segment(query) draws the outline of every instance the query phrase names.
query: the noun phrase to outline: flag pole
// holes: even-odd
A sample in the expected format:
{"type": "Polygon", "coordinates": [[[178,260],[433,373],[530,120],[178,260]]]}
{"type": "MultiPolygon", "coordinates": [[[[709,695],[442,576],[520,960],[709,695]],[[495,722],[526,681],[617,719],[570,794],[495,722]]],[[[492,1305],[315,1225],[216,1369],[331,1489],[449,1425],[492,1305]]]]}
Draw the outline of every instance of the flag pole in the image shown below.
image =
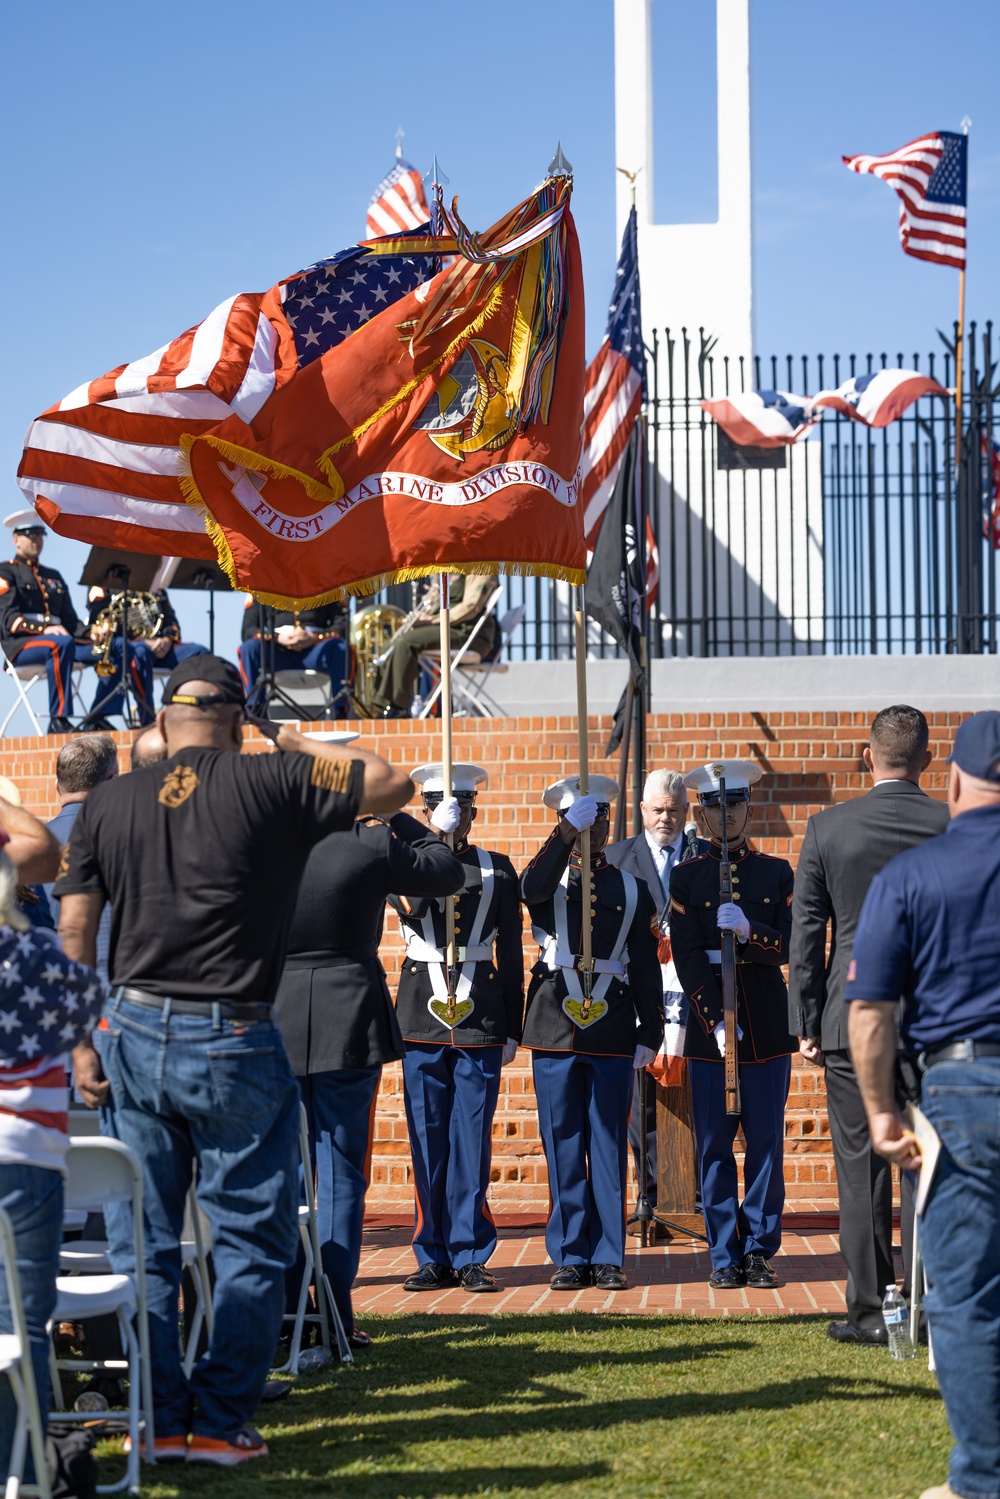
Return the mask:
{"type": "Polygon", "coordinates": [[[964,265],[960,268],[959,283],[959,300],[958,323],[956,342],[956,381],[955,396],[956,418],[955,447],[956,483],[958,470],[961,464],[962,448],[962,394],[966,273],[964,265]]]}
{"type": "MultiPolygon", "coordinates": [[[[579,785],[582,796],[589,793],[588,724],[584,588],[576,588],[575,643],[578,731],[579,785]]],[[[589,1014],[593,977],[592,922],[591,904],[592,874],[590,856],[590,828],[581,831],[581,969],[584,997],[583,1012],[589,1014]]]]}
{"type": "MultiPolygon", "coordinates": [[[[441,684],[442,793],[444,800],[452,798],[452,707],[450,641],[450,575],[444,570],[439,577],[440,660],[441,684]]],[[[445,961],[448,994],[447,1015],[449,1023],[454,1022],[455,1008],[455,897],[447,897],[445,905],[446,937],[445,961]]],[[[454,835],[449,833],[445,840],[450,848],[454,848],[454,835]]]]}
{"type": "MultiPolygon", "coordinates": [[[[956,488],[958,483],[958,472],[961,463],[962,437],[962,394],[965,311],[966,265],[968,250],[968,236],[966,223],[966,243],[963,255],[963,263],[960,268],[958,324],[956,343],[956,387],[955,391],[956,413],[956,435],[955,450],[956,472],[956,488]]],[[[966,145],[965,156],[965,170],[966,178],[965,201],[968,202],[968,149],[966,145]]],[[[963,134],[968,137],[971,121],[967,114],[961,122],[963,134]]]]}

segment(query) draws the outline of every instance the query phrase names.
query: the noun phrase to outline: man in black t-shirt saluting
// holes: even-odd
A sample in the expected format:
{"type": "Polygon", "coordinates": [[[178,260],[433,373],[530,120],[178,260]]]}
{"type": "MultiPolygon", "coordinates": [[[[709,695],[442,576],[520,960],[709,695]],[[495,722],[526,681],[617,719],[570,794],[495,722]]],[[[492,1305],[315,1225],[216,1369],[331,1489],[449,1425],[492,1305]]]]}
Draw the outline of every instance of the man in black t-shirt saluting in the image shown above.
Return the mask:
{"type": "MultiPolygon", "coordinates": [[[[235,666],[204,654],[180,664],[168,679],[158,723],[167,746],[166,760],[92,790],[74,827],[56,888],[61,901],[60,933],[67,956],[92,962],[101,909],[111,904],[110,997],[97,1047],[78,1047],[75,1059],[78,1086],[90,1106],[113,1103],[114,1132],[135,1151],[143,1165],[148,1297],[157,1457],[230,1466],[268,1453],[249,1423],[263,1390],[282,1317],[285,1270],[293,1263],[296,1246],[298,1092],[272,1012],[299,883],[311,848],[332,832],[348,829],[359,812],[393,813],[413,794],[410,778],[371,753],[304,737],[287,724],[258,723],[282,754],[240,756],[245,698],[235,666]],[[207,1352],[186,1381],[180,1366],[177,1313],[181,1266],[179,1240],[194,1158],[198,1163],[198,1198],[212,1226],[215,1325],[207,1352]]],[[[113,1268],[130,1271],[130,1250],[113,1222],[109,1227],[113,1268]]]]}

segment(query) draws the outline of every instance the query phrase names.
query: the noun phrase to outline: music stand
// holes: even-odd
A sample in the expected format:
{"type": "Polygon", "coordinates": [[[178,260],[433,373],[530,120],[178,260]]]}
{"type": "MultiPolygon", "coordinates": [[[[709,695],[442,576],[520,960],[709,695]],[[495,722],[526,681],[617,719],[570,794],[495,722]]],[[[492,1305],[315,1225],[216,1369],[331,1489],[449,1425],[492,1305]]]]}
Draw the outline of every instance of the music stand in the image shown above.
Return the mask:
{"type": "Polygon", "coordinates": [[[214,595],[216,591],[233,592],[229,578],[216,561],[203,559],[170,558],[161,560],[165,563],[157,575],[157,587],[186,591],[208,592],[209,605],[209,651],[215,655],[215,616],[214,595]]]}
{"type": "MultiPolygon", "coordinates": [[[[153,555],[125,552],[103,547],[92,547],[80,578],[81,586],[103,587],[111,594],[133,591],[149,592],[161,559],[153,555]]],[[[122,639],[122,666],[120,683],[115,683],[94,705],[83,721],[84,728],[89,720],[100,716],[109,702],[120,693],[122,700],[121,714],[126,725],[132,727],[133,708],[128,661],[128,607],[122,609],[121,633],[122,639]]]]}

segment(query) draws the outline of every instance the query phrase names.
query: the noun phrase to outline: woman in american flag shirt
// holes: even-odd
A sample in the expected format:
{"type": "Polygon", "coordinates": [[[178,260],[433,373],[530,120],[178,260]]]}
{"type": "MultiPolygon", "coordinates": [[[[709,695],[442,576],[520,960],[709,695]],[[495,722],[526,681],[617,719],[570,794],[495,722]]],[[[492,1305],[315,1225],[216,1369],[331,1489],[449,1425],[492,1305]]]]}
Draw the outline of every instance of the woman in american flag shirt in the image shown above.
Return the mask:
{"type": "MultiPolygon", "coordinates": [[[[68,1097],[66,1055],[93,1027],[105,999],[105,990],[93,969],[66,959],[53,932],[31,926],[16,904],[17,881],[44,881],[55,876],[59,849],[45,828],[26,812],[0,800],[0,1206],[11,1216],[40,1409],[45,1420],[49,1399],[48,1339],[46,1325],[54,1307],[63,1215],[63,1179],[68,1141],[68,1097]]],[[[0,1470],[8,1468],[17,1408],[8,1379],[0,1379],[0,1470]]],[[[0,1274],[0,1332],[12,1331],[5,1279],[0,1274]]]]}

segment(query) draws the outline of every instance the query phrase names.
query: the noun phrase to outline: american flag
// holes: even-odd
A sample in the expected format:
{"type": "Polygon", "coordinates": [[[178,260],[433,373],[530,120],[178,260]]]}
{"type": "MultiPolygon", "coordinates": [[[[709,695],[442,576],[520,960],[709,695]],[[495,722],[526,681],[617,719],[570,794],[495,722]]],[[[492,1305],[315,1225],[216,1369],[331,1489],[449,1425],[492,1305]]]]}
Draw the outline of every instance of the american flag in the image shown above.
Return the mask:
{"type": "Polygon", "coordinates": [[[593,549],[603,514],[608,505],[620,464],[646,395],[646,368],[642,329],[637,243],[637,215],[633,206],[624,231],[605,337],[586,373],[584,443],[582,466],[582,501],[584,508],[584,527],[588,549],[593,549]]]}
{"type": "Polygon", "coordinates": [[[861,155],[842,158],[848,168],[860,174],[870,173],[889,183],[901,200],[899,230],[903,251],[917,258],[964,269],[966,260],[967,136],[961,133],[941,131],[918,138],[897,151],[884,156],[861,155]]]}
{"type": "Polygon", "coordinates": [[[224,301],[203,321],[159,349],[80,386],[31,424],[18,475],[22,491],[51,524],[61,514],[61,532],[90,543],[135,549],[138,528],[146,530],[142,549],[192,557],[216,557],[202,518],[184,501],[179,484],[182,436],[204,434],[234,415],[249,425],[267,421],[267,402],[301,369],[365,325],[373,315],[410,293],[438,270],[435,256],[371,256],[357,245],[281,281],[266,292],[239,294],[224,301]]]}
{"type": "Polygon", "coordinates": [[[398,153],[392,169],[379,185],[370,202],[367,213],[366,237],[370,238],[412,230],[428,223],[431,217],[419,172],[398,153]]]}

